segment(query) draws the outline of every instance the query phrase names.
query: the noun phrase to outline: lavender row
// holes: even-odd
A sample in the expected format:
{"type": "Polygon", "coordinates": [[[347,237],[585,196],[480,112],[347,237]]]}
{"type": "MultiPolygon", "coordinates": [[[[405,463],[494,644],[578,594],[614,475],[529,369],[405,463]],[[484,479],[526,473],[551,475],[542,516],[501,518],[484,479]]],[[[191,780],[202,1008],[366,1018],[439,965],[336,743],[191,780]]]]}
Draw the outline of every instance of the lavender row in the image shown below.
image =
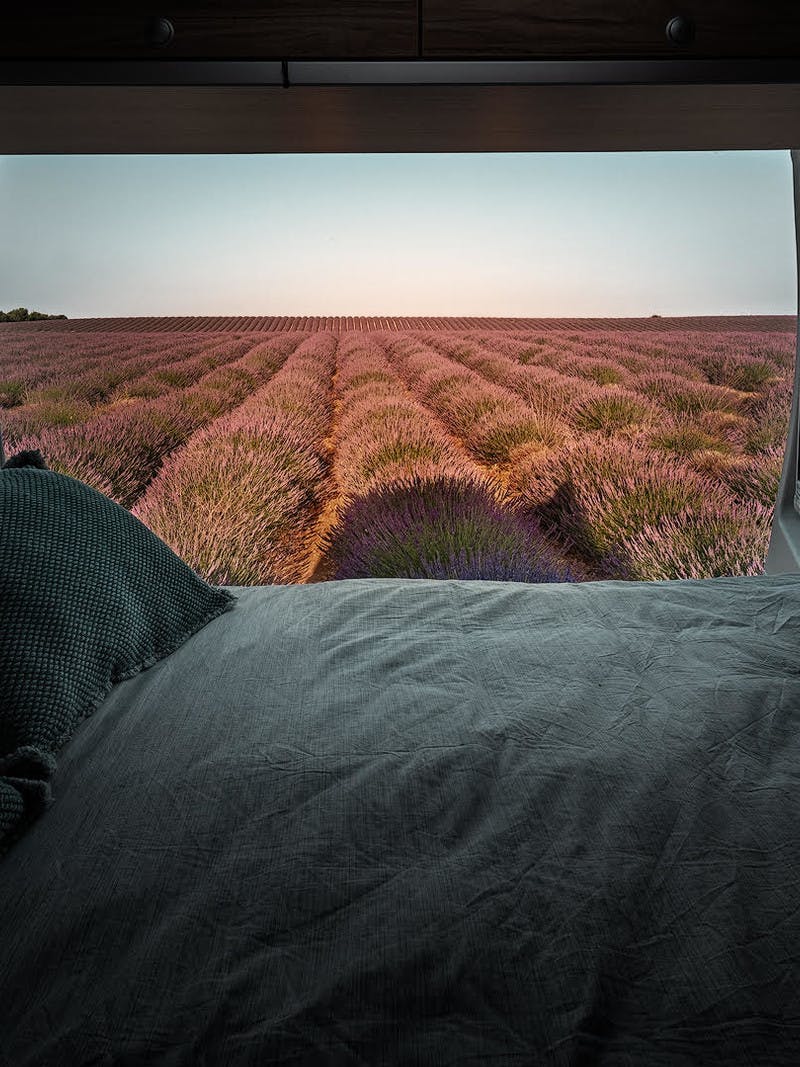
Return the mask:
{"type": "Polygon", "coordinates": [[[762,572],[770,535],[772,509],[756,499],[737,499],[732,491],[677,458],[670,459],[643,444],[626,449],[611,447],[605,434],[588,435],[557,450],[528,455],[514,468],[508,489],[524,509],[561,538],[567,538],[586,559],[598,565],[600,575],[613,578],[643,580],[702,578],[762,572]]]}
{"type": "Polygon", "coordinates": [[[212,370],[192,386],[152,400],[142,400],[115,407],[83,425],[47,429],[19,440],[16,445],[21,449],[37,448],[41,450],[51,468],[86,482],[126,507],[131,506],[155,475],[165,456],[207,423],[239,404],[256,388],[272,377],[301,339],[287,334],[252,346],[247,342],[233,342],[234,345],[248,344],[250,350],[238,359],[212,370]]]}
{"type": "MultiPolygon", "coordinates": [[[[609,549],[607,560],[616,559],[613,576],[665,577],[655,563],[648,573],[645,559],[671,559],[677,568],[670,577],[713,576],[720,573],[752,573],[753,558],[764,560],[782,466],[793,384],[777,358],[768,368],[769,374],[754,373],[748,385],[761,388],[745,394],[699,380],[712,368],[712,357],[728,369],[730,382],[747,367],[764,369],[767,358],[757,339],[755,351],[729,350],[730,337],[721,342],[704,337],[701,352],[689,353],[685,337],[673,346],[673,362],[632,382],[653,400],[667,405],[659,424],[636,422],[641,413],[636,397],[609,383],[607,394],[573,403],[572,427],[583,434],[604,433],[600,454],[624,450],[628,461],[639,459],[639,470],[627,469],[627,481],[614,487],[603,481],[602,469],[583,470],[583,479],[567,461],[569,441],[563,444],[564,452],[553,458],[535,451],[524,457],[509,486],[519,499],[540,495],[541,485],[530,479],[541,478],[545,468],[560,464],[562,480],[559,486],[549,485],[555,500],[548,513],[535,512],[541,519],[555,523],[561,535],[582,546],[586,557],[596,559],[588,543],[602,531],[602,517],[612,505],[627,511],[627,520],[636,537],[645,524],[651,533],[664,521],[661,556],[646,557],[637,541],[638,571],[624,566],[622,548],[609,549]],[[666,541],[675,521],[700,532],[684,541],[679,554],[667,552],[666,541]],[[679,379],[674,352],[699,360],[692,379],[679,379]],[[695,501],[699,494],[707,506],[692,510],[684,493],[670,494],[677,480],[695,501]],[[651,500],[643,514],[630,496],[651,500]],[[704,533],[721,539],[712,545],[703,540],[704,533]]],[[[497,379],[520,387],[502,364],[503,357],[441,336],[436,341],[497,379]]],[[[519,345],[502,340],[506,359],[519,354],[519,345]]],[[[574,348],[561,369],[580,370],[574,348]]],[[[534,365],[539,373],[552,376],[555,370],[534,365]]],[[[612,340],[618,350],[623,347],[618,336],[612,340]]]]}
{"type": "MultiPolygon", "coordinates": [[[[211,340],[198,336],[194,340],[186,339],[178,346],[164,341],[158,345],[144,350],[133,345],[120,351],[105,351],[90,359],[74,362],[63,360],[46,384],[41,383],[32,388],[24,385],[19,404],[4,412],[4,424],[10,434],[18,436],[34,433],[47,426],[76,425],[97,417],[115,405],[140,398],[160,396],[174,387],[190,385],[208,371],[239,357],[252,346],[252,339],[211,340]]],[[[4,384],[14,386],[14,380],[6,380],[4,384]]]]}
{"type": "Polygon", "coordinates": [[[402,337],[389,342],[388,353],[390,362],[420,401],[456,435],[478,463],[489,465],[506,465],[517,450],[526,447],[551,447],[566,439],[569,431],[568,425],[558,418],[545,419],[510,390],[488,380],[481,374],[444,355],[424,341],[402,337]]]}
{"type": "MultiPolygon", "coordinates": [[[[609,356],[602,361],[585,361],[571,349],[571,354],[560,359],[555,365],[578,376],[591,375],[601,386],[619,385],[636,391],[661,409],[661,417],[645,438],[660,451],[686,456],[711,450],[724,454],[735,452],[767,456],[785,447],[793,386],[794,340],[770,335],[731,335],[721,339],[697,334],[664,337],[659,347],[641,342],[628,342],[614,336],[596,341],[608,345],[609,356]],[[632,362],[628,350],[646,350],[647,362],[634,371],[622,361],[632,362]],[[672,354],[664,358],[667,347],[672,354]]],[[[495,362],[489,377],[524,394],[525,384],[513,362],[525,355],[524,343],[499,337],[496,343],[495,362]],[[503,368],[498,357],[507,357],[513,365],[503,368]]],[[[535,362],[544,381],[559,371],[535,362]]],[[[599,420],[592,426],[590,418],[583,427],[578,419],[576,429],[603,429],[599,420]]],[[[608,428],[614,430],[614,420],[609,419],[608,428]]],[[[562,379],[559,387],[570,388],[562,379]]]]}
{"type": "Polygon", "coordinates": [[[317,334],[301,343],[270,382],[255,392],[233,412],[214,421],[190,439],[184,447],[170,455],[132,512],[209,582],[226,585],[276,584],[302,581],[308,572],[313,554],[317,516],[328,495],[328,462],[324,445],[330,426],[333,398],[331,385],[337,339],[331,334],[317,334]]]}
{"type": "Polygon", "coordinates": [[[507,342],[506,354],[483,346],[437,336],[431,342],[437,349],[492,381],[518,394],[528,403],[554,417],[559,417],[577,433],[598,430],[631,434],[645,433],[662,427],[683,424],[686,418],[710,411],[722,410],[734,413],[739,410],[742,398],[738,392],[725,386],[708,384],[700,369],[678,355],[657,358],[654,353],[643,367],[639,355],[627,356],[624,340],[616,337],[616,356],[599,355],[604,350],[594,347],[591,355],[583,355],[575,341],[555,358],[541,353],[522,365],[517,360],[527,356],[527,349],[520,347],[515,354],[507,342]]]}
{"type": "Polygon", "coordinates": [[[794,367],[796,342],[792,335],[762,332],[711,334],[705,332],[669,330],[662,333],[635,333],[623,334],[613,331],[593,331],[570,335],[497,333],[494,337],[484,333],[480,340],[484,345],[521,363],[539,363],[569,372],[575,360],[598,358],[605,359],[634,373],[648,373],[655,367],[712,384],[747,391],[769,379],[772,375],[786,372],[794,367]]]}
{"type": "Polygon", "coordinates": [[[380,335],[358,336],[347,335],[340,341],[337,374],[339,403],[334,472],[339,491],[346,500],[365,495],[372,490],[414,478],[462,478],[490,489],[489,480],[468,454],[411,394],[388,363],[380,335]]]}
{"type": "Polygon", "coordinates": [[[179,340],[160,337],[149,339],[134,335],[99,335],[99,340],[85,344],[77,342],[74,337],[53,337],[41,333],[35,347],[16,353],[3,349],[0,355],[5,357],[0,368],[0,404],[9,407],[36,401],[41,398],[71,397],[91,400],[104,397],[112,391],[118,382],[141,373],[160,359],[167,362],[182,359],[214,343],[213,339],[199,334],[179,340]]]}

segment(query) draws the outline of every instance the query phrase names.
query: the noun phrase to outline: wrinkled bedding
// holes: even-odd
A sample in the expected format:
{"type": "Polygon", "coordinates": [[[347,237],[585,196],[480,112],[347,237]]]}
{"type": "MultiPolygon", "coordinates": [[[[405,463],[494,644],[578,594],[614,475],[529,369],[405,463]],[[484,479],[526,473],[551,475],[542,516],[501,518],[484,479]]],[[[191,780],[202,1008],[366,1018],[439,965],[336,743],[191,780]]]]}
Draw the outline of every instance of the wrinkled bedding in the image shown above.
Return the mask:
{"type": "Polygon", "coordinates": [[[0,1063],[5,1067],[56,1065],[466,1065],[796,1065],[800,1062],[800,575],[654,583],[600,582],[569,585],[370,579],[306,585],[233,588],[240,601],[165,660],[117,686],[59,754],[53,804],[0,863],[0,1063]]]}

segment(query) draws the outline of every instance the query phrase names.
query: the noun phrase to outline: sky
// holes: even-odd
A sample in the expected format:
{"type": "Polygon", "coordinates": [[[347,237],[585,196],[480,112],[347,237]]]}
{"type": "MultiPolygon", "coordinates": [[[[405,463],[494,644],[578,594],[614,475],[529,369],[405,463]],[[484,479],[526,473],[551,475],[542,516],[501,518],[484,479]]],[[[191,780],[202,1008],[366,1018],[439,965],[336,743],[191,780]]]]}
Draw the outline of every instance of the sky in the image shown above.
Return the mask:
{"type": "Polygon", "coordinates": [[[170,155],[148,156],[0,156],[0,310],[22,307],[77,317],[184,315],[601,316],[795,314],[797,310],[796,257],[791,159],[788,151],[736,151],[728,152],[170,155]]]}

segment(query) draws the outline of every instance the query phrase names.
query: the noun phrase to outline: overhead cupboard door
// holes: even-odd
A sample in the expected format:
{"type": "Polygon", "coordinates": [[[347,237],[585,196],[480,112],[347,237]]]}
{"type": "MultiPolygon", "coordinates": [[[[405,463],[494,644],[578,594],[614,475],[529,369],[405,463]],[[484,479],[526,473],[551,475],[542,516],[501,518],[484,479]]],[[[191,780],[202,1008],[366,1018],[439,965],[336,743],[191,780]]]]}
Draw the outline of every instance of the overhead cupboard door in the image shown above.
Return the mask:
{"type": "Polygon", "coordinates": [[[422,55],[427,57],[584,58],[633,58],[691,56],[698,58],[790,57],[800,55],[800,5],[794,0],[736,0],[605,0],[422,0],[422,55]]]}
{"type": "Polygon", "coordinates": [[[408,58],[417,56],[418,9],[416,0],[279,0],[236,0],[234,4],[173,0],[161,6],[131,1],[111,5],[85,1],[68,5],[50,2],[4,16],[0,41],[0,58],[80,59],[99,58],[289,59],[294,58],[408,58]]]}

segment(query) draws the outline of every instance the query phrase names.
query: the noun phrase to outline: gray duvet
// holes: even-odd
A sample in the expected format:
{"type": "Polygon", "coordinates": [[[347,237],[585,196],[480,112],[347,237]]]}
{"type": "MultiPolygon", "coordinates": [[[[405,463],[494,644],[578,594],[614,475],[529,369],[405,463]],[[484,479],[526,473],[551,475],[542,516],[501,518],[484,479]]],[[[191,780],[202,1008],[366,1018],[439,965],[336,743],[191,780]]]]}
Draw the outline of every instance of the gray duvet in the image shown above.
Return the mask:
{"type": "Polygon", "coordinates": [[[119,684],[61,752],[53,783],[54,803],[0,863],[0,1065],[48,1065],[590,1065],[800,1065],[800,575],[673,582],[557,585],[417,580],[368,580],[234,589],[240,601],[163,662],[119,684]]]}

